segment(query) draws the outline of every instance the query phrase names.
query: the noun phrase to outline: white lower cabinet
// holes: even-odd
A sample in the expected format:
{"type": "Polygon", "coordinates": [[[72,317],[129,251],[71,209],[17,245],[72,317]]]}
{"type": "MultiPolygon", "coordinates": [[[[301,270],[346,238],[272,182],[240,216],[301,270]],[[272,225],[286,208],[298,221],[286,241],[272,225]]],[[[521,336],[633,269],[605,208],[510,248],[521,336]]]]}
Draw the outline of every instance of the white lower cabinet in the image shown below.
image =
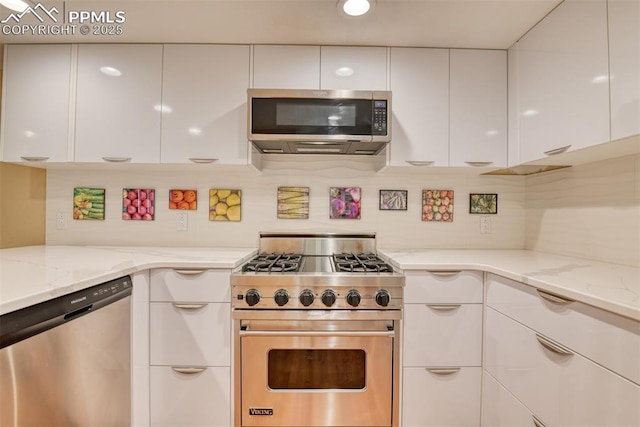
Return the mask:
{"type": "Polygon", "coordinates": [[[640,426],[640,386],[597,364],[559,343],[488,307],[486,315],[486,339],[485,368],[488,374],[494,377],[547,426],[607,426],[640,426]]]}
{"type": "Polygon", "coordinates": [[[226,427],[231,426],[231,319],[229,297],[229,270],[154,269],[150,275],[149,309],[150,329],[150,423],[152,427],[159,426],[187,427],[191,426],[226,427]]]}
{"type": "Polygon", "coordinates": [[[482,396],[483,401],[482,426],[489,427],[501,427],[534,426],[532,413],[506,389],[490,375],[485,374],[483,380],[482,396]]]}
{"type": "Polygon", "coordinates": [[[402,399],[402,427],[453,426],[478,426],[480,422],[482,361],[483,273],[475,271],[426,271],[418,272],[408,271],[406,277],[405,300],[412,303],[404,305],[404,313],[402,399]]]}
{"type": "Polygon", "coordinates": [[[185,367],[152,366],[150,376],[151,404],[151,426],[176,427],[227,427],[231,425],[231,405],[230,390],[231,372],[230,367],[203,367],[199,368],[185,367]]]}
{"type": "Polygon", "coordinates": [[[480,422],[480,399],[481,367],[435,368],[412,367],[404,367],[403,372],[403,398],[402,427],[451,426],[478,426],[480,422]]]}

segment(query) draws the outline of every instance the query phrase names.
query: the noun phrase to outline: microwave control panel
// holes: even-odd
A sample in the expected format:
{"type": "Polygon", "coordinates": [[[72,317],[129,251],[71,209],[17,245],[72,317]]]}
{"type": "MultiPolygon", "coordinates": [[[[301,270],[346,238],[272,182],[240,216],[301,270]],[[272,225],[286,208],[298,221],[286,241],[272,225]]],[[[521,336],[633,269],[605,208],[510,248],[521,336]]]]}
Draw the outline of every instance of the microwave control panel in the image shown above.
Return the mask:
{"type": "Polygon", "coordinates": [[[372,130],[374,135],[387,135],[387,100],[373,100],[373,117],[372,130]]]}

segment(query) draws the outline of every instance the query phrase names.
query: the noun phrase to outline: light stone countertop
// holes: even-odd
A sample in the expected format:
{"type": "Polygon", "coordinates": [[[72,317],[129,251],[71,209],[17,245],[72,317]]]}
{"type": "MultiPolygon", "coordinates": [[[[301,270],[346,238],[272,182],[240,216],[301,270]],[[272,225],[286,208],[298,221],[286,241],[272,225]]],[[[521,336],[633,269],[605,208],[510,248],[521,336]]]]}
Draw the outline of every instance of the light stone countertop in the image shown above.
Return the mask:
{"type": "Polygon", "coordinates": [[[432,249],[416,249],[412,250],[380,249],[379,254],[396,267],[404,271],[415,270],[480,270],[506,277],[553,293],[627,317],[640,321],[640,268],[599,262],[590,260],[525,250],[512,250],[432,249]]]}
{"type": "MultiPolygon", "coordinates": [[[[199,248],[151,247],[59,246],[34,246],[0,250],[0,315],[129,274],[153,268],[211,268],[234,269],[250,259],[256,252],[256,248],[199,248]]],[[[640,268],[636,268],[538,252],[521,250],[416,249],[412,250],[379,249],[380,254],[396,267],[403,270],[479,270],[497,274],[581,302],[640,321],[640,268]]]]}
{"type": "Polygon", "coordinates": [[[86,246],[32,246],[0,250],[0,315],[13,311],[129,274],[153,268],[171,267],[176,268],[209,268],[232,269],[249,260],[256,252],[256,248],[185,248],[163,247],[108,247],[86,246]]]}

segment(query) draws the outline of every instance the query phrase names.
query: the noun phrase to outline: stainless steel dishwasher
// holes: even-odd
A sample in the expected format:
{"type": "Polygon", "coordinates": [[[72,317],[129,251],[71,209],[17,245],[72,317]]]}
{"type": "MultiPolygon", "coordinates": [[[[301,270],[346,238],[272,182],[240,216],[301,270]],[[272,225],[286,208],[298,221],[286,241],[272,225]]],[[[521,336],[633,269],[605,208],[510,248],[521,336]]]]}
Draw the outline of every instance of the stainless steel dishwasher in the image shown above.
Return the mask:
{"type": "Polygon", "coordinates": [[[118,427],[131,426],[131,373],[130,360],[132,280],[127,276],[0,316],[0,427],[71,427],[75,426],[118,427]]]}

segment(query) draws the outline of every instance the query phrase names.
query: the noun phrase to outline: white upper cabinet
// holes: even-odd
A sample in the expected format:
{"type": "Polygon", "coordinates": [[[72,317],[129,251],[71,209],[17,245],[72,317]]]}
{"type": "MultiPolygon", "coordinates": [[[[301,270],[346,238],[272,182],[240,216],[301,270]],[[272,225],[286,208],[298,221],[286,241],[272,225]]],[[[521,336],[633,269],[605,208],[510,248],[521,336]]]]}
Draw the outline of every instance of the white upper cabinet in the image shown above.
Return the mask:
{"type": "Polygon", "coordinates": [[[506,166],[507,162],[507,58],[506,51],[494,50],[463,50],[453,49],[450,53],[450,153],[449,166],[506,166]]]}
{"type": "Polygon", "coordinates": [[[320,89],[353,90],[387,90],[387,47],[355,47],[333,46],[321,46],[320,89]]]}
{"type": "Polygon", "coordinates": [[[606,0],[565,0],[518,42],[518,103],[520,163],[544,158],[549,155],[602,143],[610,139],[609,116],[608,49],[606,0]]]}
{"type": "Polygon", "coordinates": [[[138,163],[159,163],[160,157],[161,110],[170,115],[169,108],[161,104],[162,74],[162,45],[109,44],[79,45],[78,55],[75,156],[75,162],[128,161],[138,163]]]}
{"type": "Polygon", "coordinates": [[[609,41],[610,80],[611,102],[611,139],[614,140],[640,133],[640,2],[636,0],[608,0],[609,41]]]}
{"type": "Polygon", "coordinates": [[[68,161],[70,94],[72,51],[72,45],[11,45],[6,47],[7,59],[4,70],[4,100],[2,133],[3,141],[3,160],[8,162],[37,161],[64,162],[68,161]]]}
{"type": "Polygon", "coordinates": [[[391,48],[390,59],[390,89],[393,93],[392,106],[393,117],[390,162],[392,166],[422,165],[427,166],[448,166],[449,146],[449,49],[409,48],[391,48]]]}
{"type": "Polygon", "coordinates": [[[253,47],[253,88],[280,89],[320,89],[320,46],[259,45],[253,47]]]}
{"type": "Polygon", "coordinates": [[[247,139],[246,132],[247,112],[246,103],[249,78],[250,47],[241,45],[165,45],[163,63],[162,104],[167,110],[162,114],[161,163],[208,163],[215,162],[229,164],[247,164],[247,139]]]}

